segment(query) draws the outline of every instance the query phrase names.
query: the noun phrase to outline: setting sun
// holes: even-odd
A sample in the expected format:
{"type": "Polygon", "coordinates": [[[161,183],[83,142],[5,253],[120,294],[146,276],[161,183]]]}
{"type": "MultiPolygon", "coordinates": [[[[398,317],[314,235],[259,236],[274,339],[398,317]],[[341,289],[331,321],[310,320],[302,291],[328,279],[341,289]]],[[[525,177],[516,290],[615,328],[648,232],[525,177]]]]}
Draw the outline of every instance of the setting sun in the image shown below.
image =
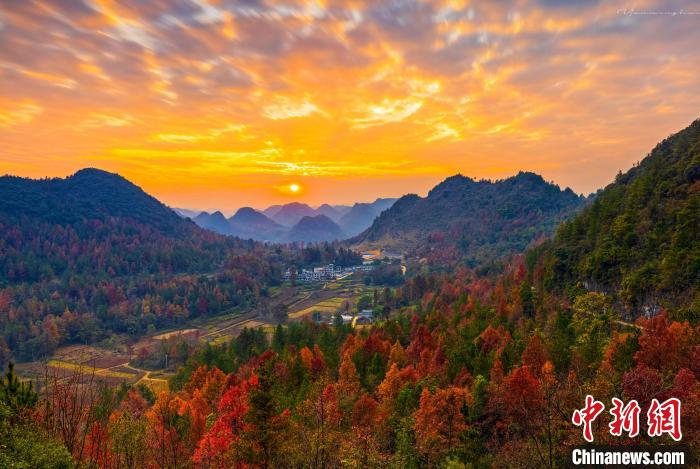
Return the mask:
{"type": "Polygon", "coordinates": [[[298,184],[294,183],[289,185],[289,190],[293,193],[297,193],[300,191],[300,187],[298,184]]]}

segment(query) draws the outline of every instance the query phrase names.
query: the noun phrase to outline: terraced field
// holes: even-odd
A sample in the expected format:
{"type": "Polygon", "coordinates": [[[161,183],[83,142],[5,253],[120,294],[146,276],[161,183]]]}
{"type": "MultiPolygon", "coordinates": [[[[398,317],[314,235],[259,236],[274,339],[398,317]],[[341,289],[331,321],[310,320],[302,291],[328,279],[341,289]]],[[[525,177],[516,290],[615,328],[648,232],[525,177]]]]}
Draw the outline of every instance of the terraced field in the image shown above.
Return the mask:
{"type": "Polygon", "coordinates": [[[197,329],[190,328],[188,329],[182,329],[164,333],[160,334],[154,336],[153,339],[160,340],[166,340],[172,337],[178,336],[182,336],[195,333],[199,330],[197,329]]]}
{"type": "Polygon", "coordinates": [[[71,372],[80,372],[88,374],[93,374],[97,377],[115,378],[128,380],[132,380],[139,377],[137,373],[127,372],[125,368],[121,366],[106,368],[98,368],[87,365],[73,363],[52,359],[47,364],[48,367],[53,368],[57,368],[70,371],[71,372]]]}
{"type": "Polygon", "coordinates": [[[344,302],[348,300],[348,298],[340,297],[335,297],[318,302],[312,306],[290,313],[289,314],[289,318],[294,320],[296,319],[300,319],[315,312],[328,313],[334,313],[341,308],[344,302]]]}

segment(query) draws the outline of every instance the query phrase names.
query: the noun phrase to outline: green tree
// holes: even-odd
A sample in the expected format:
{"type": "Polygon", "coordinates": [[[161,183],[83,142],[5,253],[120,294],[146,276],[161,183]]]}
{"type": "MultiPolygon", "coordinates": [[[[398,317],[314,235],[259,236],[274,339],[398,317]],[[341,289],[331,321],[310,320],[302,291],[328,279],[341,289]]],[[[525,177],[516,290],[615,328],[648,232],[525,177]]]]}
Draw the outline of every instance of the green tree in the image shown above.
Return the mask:
{"type": "Polygon", "coordinates": [[[33,408],[37,404],[38,396],[33,390],[31,383],[21,382],[14,372],[14,366],[10,363],[6,374],[0,382],[0,468],[33,469],[54,468],[58,469],[69,468],[73,466],[71,456],[65,447],[55,441],[45,438],[35,424],[28,416],[26,411],[33,408]]]}

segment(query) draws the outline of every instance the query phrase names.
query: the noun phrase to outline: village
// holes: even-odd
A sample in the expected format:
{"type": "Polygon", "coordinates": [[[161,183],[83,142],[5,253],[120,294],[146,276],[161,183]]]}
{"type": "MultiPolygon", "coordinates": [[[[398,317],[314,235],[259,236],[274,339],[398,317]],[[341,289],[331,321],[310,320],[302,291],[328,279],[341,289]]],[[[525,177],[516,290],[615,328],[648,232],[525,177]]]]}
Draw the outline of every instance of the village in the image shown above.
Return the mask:
{"type": "Polygon", "coordinates": [[[284,281],[291,281],[294,279],[297,282],[318,282],[338,280],[345,278],[356,272],[364,272],[374,270],[373,264],[366,264],[349,267],[338,267],[333,264],[329,264],[325,266],[312,268],[314,270],[302,269],[299,273],[293,268],[288,268],[284,274],[284,281]]]}

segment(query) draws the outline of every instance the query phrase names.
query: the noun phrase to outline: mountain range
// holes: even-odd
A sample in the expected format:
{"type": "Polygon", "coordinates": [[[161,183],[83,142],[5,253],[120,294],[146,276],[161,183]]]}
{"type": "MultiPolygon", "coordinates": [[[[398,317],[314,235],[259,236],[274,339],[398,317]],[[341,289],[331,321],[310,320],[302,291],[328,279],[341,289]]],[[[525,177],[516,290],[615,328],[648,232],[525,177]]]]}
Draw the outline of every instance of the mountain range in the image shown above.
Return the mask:
{"type": "Polygon", "coordinates": [[[356,235],[368,228],[380,213],[390,207],[397,199],[379,198],[370,203],[357,203],[351,206],[324,204],[315,209],[304,203],[295,202],[283,205],[274,205],[261,211],[248,207],[241,208],[231,217],[227,219],[220,211],[209,213],[177,208],[173,209],[182,216],[191,219],[199,226],[216,233],[273,242],[289,242],[302,241],[309,242],[342,240],[356,235]]]}
{"type": "Polygon", "coordinates": [[[550,236],[560,222],[573,214],[585,204],[585,198],[578,196],[569,188],[563,190],[534,173],[521,172],[515,176],[497,181],[477,181],[459,174],[448,178],[434,188],[424,198],[411,194],[402,197],[378,217],[368,229],[348,242],[359,248],[375,248],[422,257],[427,257],[437,261],[464,261],[473,265],[483,261],[493,260],[505,254],[521,251],[538,238],[550,236]]]}

